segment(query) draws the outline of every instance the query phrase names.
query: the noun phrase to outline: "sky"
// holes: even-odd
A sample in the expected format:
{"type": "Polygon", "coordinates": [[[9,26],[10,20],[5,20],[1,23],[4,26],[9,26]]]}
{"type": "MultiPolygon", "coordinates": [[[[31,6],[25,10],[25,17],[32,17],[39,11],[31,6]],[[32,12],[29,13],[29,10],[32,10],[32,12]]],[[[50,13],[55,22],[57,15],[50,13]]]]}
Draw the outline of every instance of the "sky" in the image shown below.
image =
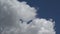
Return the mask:
{"type": "Polygon", "coordinates": [[[16,1],[18,0],[6,0],[8,1],[4,0],[0,0],[0,34],[59,34],[60,33],[59,30],[60,29],[59,26],[59,21],[60,23],[59,18],[60,17],[59,14],[60,13],[59,6],[59,2],[55,0],[20,0],[16,1]],[[55,29],[53,29],[54,27],[54,22],[55,24],[55,29]],[[54,31],[56,28],[56,32],[54,31]],[[19,1],[20,1],[21,2],[17,2],[19,1]],[[24,3],[24,1],[25,1],[25,2],[24,3]],[[30,24],[27,24],[28,23],[30,24]],[[47,25],[46,26],[46,24],[47,24],[47,25]]]}
{"type": "Polygon", "coordinates": [[[35,6],[33,7],[39,8],[37,14],[38,12],[38,17],[41,18],[47,18],[45,19],[53,18],[51,19],[55,20],[56,24],[55,22],[56,34],[60,34],[60,1],[59,3],[60,0],[18,0],[21,1],[25,1],[31,6],[35,6]]]}

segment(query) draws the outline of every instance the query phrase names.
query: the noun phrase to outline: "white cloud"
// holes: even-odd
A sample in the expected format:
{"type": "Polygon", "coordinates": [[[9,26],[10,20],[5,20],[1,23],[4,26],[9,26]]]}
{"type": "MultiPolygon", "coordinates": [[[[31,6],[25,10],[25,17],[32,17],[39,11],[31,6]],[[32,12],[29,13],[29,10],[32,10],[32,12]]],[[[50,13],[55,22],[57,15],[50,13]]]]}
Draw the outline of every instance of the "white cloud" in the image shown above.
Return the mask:
{"type": "Polygon", "coordinates": [[[48,20],[41,18],[41,19],[34,17],[37,15],[36,12],[37,11],[34,7],[30,7],[26,2],[20,2],[16,0],[0,0],[0,34],[55,34],[54,25],[55,22],[50,20],[48,20]],[[31,24],[27,24],[30,20],[33,20],[29,23],[31,24]]]}

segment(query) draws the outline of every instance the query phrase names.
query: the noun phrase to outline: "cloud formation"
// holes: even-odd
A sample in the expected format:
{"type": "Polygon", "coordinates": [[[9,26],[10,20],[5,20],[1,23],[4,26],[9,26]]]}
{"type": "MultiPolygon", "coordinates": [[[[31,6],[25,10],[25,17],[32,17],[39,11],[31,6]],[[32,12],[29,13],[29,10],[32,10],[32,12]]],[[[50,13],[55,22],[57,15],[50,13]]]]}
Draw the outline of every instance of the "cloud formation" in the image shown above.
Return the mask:
{"type": "Polygon", "coordinates": [[[26,2],[20,2],[16,0],[0,0],[0,34],[56,34],[54,28],[54,23],[56,22],[49,20],[48,20],[41,18],[42,19],[36,18],[37,13],[35,12],[37,11],[34,7],[30,7],[26,2]],[[29,24],[26,23],[30,22],[29,23],[29,24]]]}

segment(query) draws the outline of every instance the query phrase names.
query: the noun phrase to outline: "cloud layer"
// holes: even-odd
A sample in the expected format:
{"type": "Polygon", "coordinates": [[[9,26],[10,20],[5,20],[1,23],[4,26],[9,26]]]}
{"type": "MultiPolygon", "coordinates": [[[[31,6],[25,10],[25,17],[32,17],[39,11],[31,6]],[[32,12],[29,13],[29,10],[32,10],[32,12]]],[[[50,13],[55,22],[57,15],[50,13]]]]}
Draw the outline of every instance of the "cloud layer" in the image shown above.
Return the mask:
{"type": "Polygon", "coordinates": [[[54,25],[55,22],[54,21],[48,20],[41,18],[42,19],[36,18],[37,13],[35,12],[37,11],[34,7],[30,7],[26,2],[20,2],[16,0],[0,0],[0,34],[55,34],[54,25]],[[29,23],[29,24],[26,23],[30,22],[29,23]]]}

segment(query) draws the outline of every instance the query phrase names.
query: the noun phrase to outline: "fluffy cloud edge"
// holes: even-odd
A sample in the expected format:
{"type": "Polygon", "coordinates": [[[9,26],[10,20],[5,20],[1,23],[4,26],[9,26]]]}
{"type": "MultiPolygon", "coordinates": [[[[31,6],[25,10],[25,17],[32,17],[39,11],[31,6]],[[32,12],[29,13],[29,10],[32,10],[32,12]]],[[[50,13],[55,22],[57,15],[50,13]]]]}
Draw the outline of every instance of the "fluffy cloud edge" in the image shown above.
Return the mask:
{"type": "Polygon", "coordinates": [[[36,9],[34,7],[30,7],[26,2],[19,2],[17,0],[7,0],[7,1],[6,0],[0,0],[0,9],[1,11],[0,11],[1,13],[0,13],[0,18],[2,20],[2,22],[1,21],[0,22],[2,25],[1,26],[2,27],[4,25],[4,29],[3,28],[1,28],[2,31],[1,34],[57,34],[55,33],[54,26],[55,23],[53,21],[47,20],[42,18],[40,19],[35,17],[36,16],[36,9]],[[30,22],[30,24],[27,24],[27,22],[29,22],[30,20],[33,20],[30,22]],[[20,20],[20,19],[22,19],[20,20]],[[10,16],[10,17],[9,17],[10,16]],[[3,19],[3,20],[2,19],[3,19]],[[21,20],[22,20],[22,21],[21,20]],[[2,23],[3,23],[3,24],[2,23]],[[5,24],[6,23],[6,24],[5,24]]]}

